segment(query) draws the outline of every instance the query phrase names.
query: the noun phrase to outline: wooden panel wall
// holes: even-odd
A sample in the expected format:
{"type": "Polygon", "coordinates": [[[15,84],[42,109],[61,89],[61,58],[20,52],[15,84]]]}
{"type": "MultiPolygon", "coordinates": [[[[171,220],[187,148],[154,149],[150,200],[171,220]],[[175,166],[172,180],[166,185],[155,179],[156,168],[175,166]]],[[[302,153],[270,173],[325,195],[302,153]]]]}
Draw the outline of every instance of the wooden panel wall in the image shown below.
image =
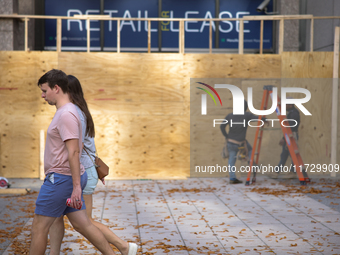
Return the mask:
{"type": "Polygon", "coordinates": [[[0,52],[0,110],[0,157],[1,163],[0,176],[11,177],[39,177],[39,129],[47,129],[53,113],[53,109],[47,108],[40,97],[40,91],[37,85],[38,78],[50,69],[58,67],[57,57],[56,53],[44,52],[33,52],[29,53],[17,52],[0,52]]]}
{"type": "MultiPolygon", "coordinates": [[[[331,118],[333,63],[333,52],[286,52],[282,54],[282,78],[293,78],[285,80],[292,86],[308,88],[313,99],[305,105],[311,112],[313,117],[306,116],[301,114],[300,138],[299,145],[304,162],[310,164],[330,164],[331,150],[331,118]]],[[[338,117],[338,144],[340,140],[340,114],[338,117]]],[[[337,160],[340,163],[340,150],[338,147],[337,160]]]]}
{"type": "Polygon", "coordinates": [[[333,78],[333,52],[284,52],[282,55],[282,78],[333,78]]]}
{"type": "MultiPolygon", "coordinates": [[[[332,77],[332,53],[285,53],[281,55],[189,54],[85,53],[27,52],[0,52],[0,176],[10,177],[35,178],[39,177],[39,130],[46,130],[55,112],[55,108],[46,104],[40,97],[40,91],[36,84],[41,75],[52,68],[60,69],[79,78],[96,125],[96,143],[99,154],[109,165],[111,169],[110,178],[140,179],[145,178],[184,178],[189,176],[190,156],[190,135],[189,131],[190,113],[190,78],[246,78],[250,80],[244,82],[243,87],[257,82],[251,80],[256,78],[305,77],[332,77]]],[[[325,95],[322,100],[327,103],[329,99],[325,95]]],[[[323,130],[324,136],[328,143],[329,138],[323,130]]],[[[313,151],[305,157],[314,157],[313,151]]],[[[320,145],[312,141],[314,148],[320,145]]]]}

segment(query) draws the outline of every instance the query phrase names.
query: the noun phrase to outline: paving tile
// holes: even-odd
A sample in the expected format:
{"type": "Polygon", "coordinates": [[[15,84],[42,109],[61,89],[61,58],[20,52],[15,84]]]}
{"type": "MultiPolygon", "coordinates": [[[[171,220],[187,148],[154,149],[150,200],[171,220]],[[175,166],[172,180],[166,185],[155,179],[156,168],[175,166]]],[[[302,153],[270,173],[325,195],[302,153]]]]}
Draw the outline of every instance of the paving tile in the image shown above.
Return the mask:
{"type": "MultiPolygon", "coordinates": [[[[283,254],[340,254],[340,213],[321,203],[303,194],[296,196],[276,196],[260,194],[251,192],[251,188],[243,185],[229,185],[226,178],[189,178],[185,180],[135,181],[107,181],[107,185],[98,184],[94,197],[94,204],[93,217],[107,226],[118,236],[125,240],[143,243],[142,250],[144,254],[175,254],[184,255],[211,254],[283,254]]],[[[100,254],[82,236],[69,227],[62,245],[63,254],[100,254]]],[[[279,182],[270,180],[266,182],[266,177],[260,176],[256,187],[280,188],[285,189],[279,182]]],[[[24,240],[29,235],[28,231],[23,231],[16,240],[24,240]]],[[[3,254],[12,255],[8,248],[3,254]]]]}
{"type": "Polygon", "coordinates": [[[209,224],[220,224],[225,223],[227,226],[231,226],[244,225],[244,222],[237,217],[232,215],[227,217],[223,216],[219,217],[215,217],[209,216],[211,217],[204,217],[204,220],[209,224]]]}
{"type": "Polygon", "coordinates": [[[227,252],[226,251],[222,244],[216,239],[202,239],[204,240],[196,239],[184,239],[185,243],[187,247],[192,249],[193,250],[188,253],[193,254],[208,254],[208,252],[212,252],[210,253],[215,254],[221,253],[219,254],[224,254],[227,252]]]}
{"type": "Polygon", "coordinates": [[[324,223],[322,224],[330,229],[334,230],[335,232],[340,233],[340,224],[338,223],[331,223],[323,222],[324,223]]]}
{"type": "Polygon", "coordinates": [[[210,213],[204,212],[200,212],[200,215],[207,220],[213,220],[218,219],[216,220],[224,221],[233,217],[239,218],[232,212],[230,212],[223,210],[219,211],[221,212],[210,213]]]}
{"type": "Polygon", "coordinates": [[[110,210],[106,210],[105,212],[104,210],[103,217],[106,217],[114,219],[136,219],[136,212],[127,212],[121,213],[111,212],[110,210]]]}
{"type": "Polygon", "coordinates": [[[138,242],[138,241],[140,237],[138,230],[134,231],[129,230],[115,231],[115,230],[110,228],[110,229],[116,235],[123,240],[127,241],[138,242]]]}
{"type": "Polygon", "coordinates": [[[188,232],[180,231],[182,237],[184,241],[189,240],[197,239],[198,240],[217,239],[215,235],[210,231],[204,231],[192,232],[188,232]]]}
{"type": "Polygon", "coordinates": [[[279,223],[278,219],[275,218],[270,215],[267,216],[263,215],[255,215],[249,216],[242,214],[238,214],[239,219],[243,221],[248,225],[252,225],[267,224],[275,224],[279,223]]]}
{"type": "Polygon", "coordinates": [[[146,223],[152,224],[160,222],[163,222],[163,224],[173,224],[173,219],[170,213],[168,213],[166,214],[157,216],[153,215],[142,215],[144,214],[138,215],[138,222],[141,224],[148,224],[146,223]]]}
{"type": "Polygon", "coordinates": [[[307,239],[316,237],[321,236],[331,235],[335,235],[335,232],[322,224],[317,222],[313,222],[315,223],[305,224],[297,223],[291,224],[287,224],[286,226],[299,236],[307,239]]]}
{"type": "Polygon", "coordinates": [[[157,200],[153,201],[146,201],[140,202],[142,201],[136,202],[135,207],[136,205],[139,209],[146,210],[164,210],[168,210],[168,207],[165,201],[162,201],[157,200]]]}
{"type": "Polygon", "coordinates": [[[275,216],[278,220],[284,224],[295,223],[301,223],[310,224],[314,219],[306,215],[301,215],[295,214],[297,215],[275,215],[275,216]]]}
{"type": "Polygon", "coordinates": [[[205,221],[199,220],[193,220],[189,221],[179,222],[178,221],[176,222],[177,228],[181,231],[196,231],[194,232],[201,231],[207,231],[207,230],[211,231],[211,228],[207,225],[205,221]]]}
{"type": "Polygon", "coordinates": [[[196,207],[198,211],[203,212],[219,212],[224,210],[229,212],[231,211],[225,204],[220,201],[217,203],[209,203],[208,201],[204,204],[195,203],[195,207],[196,207]]]}
{"type": "Polygon", "coordinates": [[[191,203],[171,203],[169,204],[168,205],[169,209],[174,213],[179,212],[177,211],[184,212],[197,212],[196,206],[191,203]]]}
{"type": "Polygon", "coordinates": [[[227,251],[225,254],[227,255],[242,254],[250,255],[263,254],[275,254],[268,248],[264,246],[247,246],[241,247],[235,246],[228,247],[226,247],[227,251]]]}
{"type": "Polygon", "coordinates": [[[287,235],[287,233],[293,233],[292,229],[291,231],[287,226],[279,223],[273,224],[268,223],[270,224],[262,224],[251,226],[251,228],[255,233],[260,235],[261,234],[266,236],[267,235],[273,234],[276,235],[287,235]]]}
{"type": "Polygon", "coordinates": [[[251,239],[258,238],[258,236],[252,230],[247,228],[234,227],[231,227],[223,229],[219,228],[213,228],[214,233],[218,238],[234,240],[234,239],[238,240],[239,239],[244,239],[246,238],[251,239]]]}
{"type": "MultiPolygon", "coordinates": [[[[278,208],[275,212],[276,217],[278,215],[290,216],[299,215],[305,215],[305,213],[301,211],[301,210],[294,207],[288,204],[287,203],[285,207],[278,208]]],[[[263,208],[267,210],[265,211],[268,211],[267,208],[263,208]]]]}
{"type": "Polygon", "coordinates": [[[156,235],[163,232],[178,232],[178,229],[176,225],[174,224],[170,225],[168,224],[164,225],[154,224],[142,224],[138,227],[141,234],[144,233],[153,233],[156,235]]]}
{"type": "Polygon", "coordinates": [[[321,208],[321,209],[310,208],[310,207],[308,208],[299,208],[300,210],[308,215],[312,216],[313,218],[313,215],[328,215],[332,214],[337,213],[336,211],[332,210],[330,210],[330,208],[327,210],[321,208]]]}
{"type": "Polygon", "coordinates": [[[338,213],[336,214],[320,215],[313,215],[312,217],[316,220],[322,223],[323,223],[340,224],[340,214],[338,213]]]}
{"type": "Polygon", "coordinates": [[[260,239],[255,237],[253,238],[220,238],[220,240],[224,247],[228,248],[232,247],[236,248],[237,247],[264,247],[267,245],[260,239]]]}
{"type": "Polygon", "coordinates": [[[316,249],[310,246],[300,247],[296,246],[292,247],[288,247],[282,246],[280,247],[270,247],[273,252],[275,252],[271,254],[284,255],[292,254],[296,255],[300,254],[313,255],[318,255],[325,254],[329,255],[326,253],[322,253],[316,249]]]}
{"type": "MultiPolygon", "coordinates": [[[[141,216],[145,214],[145,215],[150,214],[156,214],[154,215],[161,214],[169,214],[169,212],[168,208],[145,208],[137,207],[137,212],[138,216],[141,216]]],[[[136,213],[136,210],[133,212],[136,213]]]]}
{"type": "Polygon", "coordinates": [[[173,211],[172,214],[173,217],[176,218],[184,219],[189,220],[199,219],[203,216],[201,214],[196,211],[192,210],[188,211],[181,211],[177,210],[179,211],[173,211]]]}
{"type": "Polygon", "coordinates": [[[171,245],[164,243],[164,245],[161,241],[161,243],[156,243],[155,245],[152,243],[148,243],[148,244],[143,246],[143,254],[146,254],[148,251],[148,254],[166,254],[183,255],[187,255],[189,254],[187,250],[181,250],[182,248],[186,246],[182,245],[178,246],[179,245],[171,245]]]}
{"type": "MultiPolygon", "coordinates": [[[[184,251],[179,250],[179,248],[169,248],[159,249],[152,247],[148,248],[147,248],[142,252],[150,252],[147,254],[168,254],[166,253],[177,255],[186,255],[190,254],[188,252],[184,250],[184,251]]],[[[145,254],[147,253],[142,253],[145,254]]]]}
{"type": "Polygon", "coordinates": [[[315,246],[315,247],[320,253],[325,254],[340,254],[340,247],[339,245],[331,246],[328,247],[324,245],[322,246],[315,246]]]}
{"type": "Polygon", "coordinates": [[[264,236],[260,236],[261,240],[267,245],[272,248],[275,247],[296,247],[294,246],[301,247],[312,247],[308,242],[302,239],[298,236],[291,233],[290,235],[282,235],[268,236],[270,235],[264,236]]]}
{"type": "MultiPolygon", "coordinates": [[[[179,231],[176,230],[172,231],[164,231],[164,229],[157,232],[153,231],[153,229],[140,229],[140,235],[143,242],[144,242],[147,240],[159,241],[166,240],[171,241],[182,240],[182,238],[179,231]]],[[[181,242],[182,244],[184,243],[182,242],[181,242]]]]}

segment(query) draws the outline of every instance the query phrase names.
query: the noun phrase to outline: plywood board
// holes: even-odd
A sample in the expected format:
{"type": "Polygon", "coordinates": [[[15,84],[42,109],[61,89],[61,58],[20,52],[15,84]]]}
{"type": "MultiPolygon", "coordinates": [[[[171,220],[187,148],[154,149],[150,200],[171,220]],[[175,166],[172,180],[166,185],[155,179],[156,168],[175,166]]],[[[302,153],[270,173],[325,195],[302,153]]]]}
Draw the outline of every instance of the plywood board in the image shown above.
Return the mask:
{"type": "Polygon", "coordinates": [[[94,115],[96,128],[96,143],[99,155],[106,160],[109,165],[114,171],[110,173],[110,177],[122,177],[137,174],[141,176],[147,177],[149,172],[154,175],[158,172],[172,172],[172,169],[167,169],[171,166],[181,169],[188,168],[188,158],[187,147],[189,143],[188,127],[188,117],[178,117],[174,120],[165,116],[146,116],[118,115],[112,114],[107,116],[100,116],[94,115]]]}
{"type": "MultiPolygon", "coordinates": [[[[188,119],[189,108],[185,103],[188,92],[188,87],[183,86],[182,65],[181,57],[173,54],[94,54],[72,53],[72,61],[68,60],[71,54],[63,53],[59,55],[60,67],[68,73],[75,75],[81,81],[87,101],[95,122],[97,136],[96,141],[98,150],[102,156],[114,170],[109,177],[125,178],[137,176],[146,177],[150,175],[159,176],[168,172],[167,167],[172,166],[180,170],[181,174],[176,170],[174,175],[184,177],[188,176],[188,165],[177,157],[168,158],[168,154],[175,153],[165,149],[167,145],[174,143],[182,148],[189,143],[188,135],[174,134],[179,124],[178,130],[188,131],[188,123],[182,124],[182,119],[188,119]],[[75,65],[80,62],[95,63],[84,66],[75,65]],[[166,122],[173,122],[172,126],[165,128],[166,122]],[[169,134],[163,133],[169,128],[169,134]],[[100,148],[105,148],[102,153],[100,148]]],[[[188,154],[181,150],[180,155],[186,155],[188,161],[188,154]]]]}
{"type": "Polygon", "coordinates": [[[333,54],[332,52],[282,52],[282,78],[332,78],[333,66],[333,62],[332,58],[333,54]]]}
{"type": "Polygon", "coordinates": [[[52,108],[45,108],[46,104],[41,98],[41,92],[37,85],[37,82],[41,75],[53,68],[57,68],[57,54],[54,52],[1,52],[0,57],[0,106],[1,110],[0,117],[4,121],[0,127],[1,143],[0,142],[1,158],[1,174],[6,177],[35,178],[39,176],[37,165],[39,158],[37,154],[39,150],[39,135],[37,131],[44,126],[44,121],[40,120],[40,116],[51,116],[53,112],[52,108]]]}
{"type": "Polygon", "coordinates": [[[281,59],[279,55],[248,55],[226,54],[215,54],[211,55],[203,54],[186,54],[184,57],[184,62],[187,75],[191,78],[276,78],[280,77],[281,71],[281,59]]]}
{"type": "MultiPolygon", "coordinates": [[[[308,116],[300,112],[301,123],[299,129],[299,138],[298,145],[304,164],[330,164],[330,145],[332,140],[330,130],[331,117],[330,115],[331,107],[332,79],[322,78],[296,78],[294,79],[283,79],[281,85],[283,86],[307,88],[310,91],[312,99],[307,103],[303,104],[312,115],[313,116],[308,116]]],[[[295,98],[299,98],[303,96],[302,94],[290,94],[295,98]]],[[[318,173],[309,173],[312,175],[318,173]]]]}
{"type": "MultiPolygon", "coordinates": [[[[200,111],[190,108],[190,78],[202,78],[209,84],[209,78],[241,78],[239,84],[245,95],[247,87],[264,85],[258,78],[305,77],[331,77],[332,69],[332,55],[326,52],[308,53],[284,53],[280,55],[194,54],[94,53],[55,52],[0,52],[0,89],[0,142],[0,176],[39,178],[39,130],[46,130],[55,112],[55,107],[50,106],[40,98],[41,94],[36,84],[41,75],[52,68],[60,69],[79,78],[83,87],[86,98],[96,126],[96,143],[99,154],[111,168],[110,178],[128,179],[149,178],[185,178],[189,176],[190,156],[190,138],[189,133],[190,111],[200,111]]],[[[329,120],[322,110],[327,111],[329,102],[329,91],[321,88],[310,87],[318,99],[312,109],[317,117],[311,122],[307,118],[303,118],[301,130],[306,134],[301,136],[299,144],[307,161],[328,162],[326,150],[330,139],[327,129],[329,120]]],[[[268,131],[263,143],[267,149],[261,152],[263,162],[276,162],[277,158],[272,156],[280,153],[276,145],[281,135],[276,131],[268,131]]],[[[224,106],[217,110],[216,116],[224,118],[232,108],[231,95],[226,95],[224,106]]],[[[219,129],[208,134],[220,151],[224,143],[219,129]]],[[[227,164],[219,155],[209,150],[208,154],[220,164],[227,164]]],[[[254,105],[258,107],[261,94],[261,89],[254,91],[254,105]]],[[[252,145],[254,133],[250,129],[247,137],[252,145]]],[[[196,154],[196,161],[200,162],[199,154],[205,150],[196,154]]],[[[208,142],[204,136],[196,138],[208,142]]],[[[205,126],[196,127],[200,132],[205,126]]],[[[308,83],[302,86],[309,88],[308,83]]]]}
{"type": "Polygon", "coordinates": [[[30,189],[25,189],[13,188],[10,188],[6,189],[0,189],[0,194],[3,195],[13,194],[18,195],[24,195],[28,193],[30,193],[30,189]]]}
{"type": "MultiPolygon", "coordinates": [[[[191,125],[191,167],[202,166],[228,166],[228,160],[222,158],[221,154],[225,141],[220,129],[220,125],[213,126],[213,119],[223,119],[230,113],[232,113],[233,105],[233,99],[229,90],[217,89],[221,98],[223,105],[214,106],[213,100],[208,101],[208,115],[202,116],[200,112],[200,97],[192,96],[192,106],[197,105],[197,99],[199,103],[197,108],[192,107],[192,114],[191,120],[197,125],[191,125]]],[[[212,86],[215,84],[231,84],[236,86],[241,89],[248,103],[248,88],[253,87],[253,93],[252,98],[255,109],[260,109],[263,93],[263,85],[271,85],[280,86],[280,79],[196,79],[192,82],[199,80],[212,86]]],[[[273,127],[266,127],[266,131],[264,131],[259,162],[261,164],[276,166],[279,161],[280,149],[278,143],[282,136],[278,123],[275,123],[273,127]]],[[[248,127],[246,137],[249,143],[253,146],[255,137],[256,127],[248,127]]],[[[201,173],[196,176],[202,176],[218,177],[227,176],[228,173],[201,173]]],[[[247,162],[238,160],[236,166],[246,165],[247,162]]],[[[276,114],[272,113],[268,118],[276,118],[276,114]]],[[[227,125],[227,132],[228,134],[230,125],[227,125]]],[[[271,102],[268,105],[270,108],[271,102]]],[[[197,93],[200,94],[199,90],[197,93]]]]}

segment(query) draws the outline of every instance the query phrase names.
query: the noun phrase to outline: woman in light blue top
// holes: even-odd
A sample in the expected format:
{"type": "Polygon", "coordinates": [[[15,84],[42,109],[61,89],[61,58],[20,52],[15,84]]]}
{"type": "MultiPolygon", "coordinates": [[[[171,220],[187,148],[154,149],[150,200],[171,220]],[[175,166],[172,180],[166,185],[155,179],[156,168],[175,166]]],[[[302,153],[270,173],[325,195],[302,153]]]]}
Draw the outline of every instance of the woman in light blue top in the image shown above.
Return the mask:
{"type": "MultiPolygon", "coordinates": [[[[135,243],[129,243],[119,238],[105,225],[92,219],[92,212],[93,204],[92,196],[98,181],[98,177],[94,162],[96,151],[94,140],[95,132],[93,120],[84,97],[81,85],[78,79],[72,75],[68,75],[70,101],[76,106],[82,125],[82,137],[84,149],[82,151],[80,162],[84,167],[88,176],[87,184],[83,191],[83,195],[85,202],[87,214],[89,218],[95,226],[101,230],[108,242],[116,246],[123,255],[136,255],[138,247],[135,243]]],[[[50,244],[51,250],[50,255],[59,254],[60,252],[61,244],[64,234],[64,229],[63,216],[55,221],[50,230],[50,244]]],[[[101,181],[105,184],[104,177],[101,181]]]]}

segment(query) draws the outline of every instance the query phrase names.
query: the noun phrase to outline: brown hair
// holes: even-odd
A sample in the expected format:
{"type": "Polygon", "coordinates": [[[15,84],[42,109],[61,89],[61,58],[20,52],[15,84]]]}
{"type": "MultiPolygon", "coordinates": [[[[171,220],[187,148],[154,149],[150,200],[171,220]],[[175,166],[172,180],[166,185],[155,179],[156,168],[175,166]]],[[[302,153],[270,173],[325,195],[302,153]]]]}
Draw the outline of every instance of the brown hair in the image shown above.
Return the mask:
{"type": "Polygon", "coordinates": [[[63,71],[55,69],[52,69],[46,73],[39,79],[38,84],[39,88],[42,84],[47,83],[48,83],[48,86],[52,89],[57,85],[61,88],[64,93],[67,93],[68,91],[68,82],[66,74],[63,71]]]}
{"type": "Polygon", "coordinates": [[[94,138],[95,134],[94,123],[91,115],[84,97],[83,91],[81,85],[79,81],[76,77],[72,75],[67,76],[68,80],[68,84],[69,94],[71,102],[78,106],[85,115],[86,117],[86,135],[94,138]]]}

